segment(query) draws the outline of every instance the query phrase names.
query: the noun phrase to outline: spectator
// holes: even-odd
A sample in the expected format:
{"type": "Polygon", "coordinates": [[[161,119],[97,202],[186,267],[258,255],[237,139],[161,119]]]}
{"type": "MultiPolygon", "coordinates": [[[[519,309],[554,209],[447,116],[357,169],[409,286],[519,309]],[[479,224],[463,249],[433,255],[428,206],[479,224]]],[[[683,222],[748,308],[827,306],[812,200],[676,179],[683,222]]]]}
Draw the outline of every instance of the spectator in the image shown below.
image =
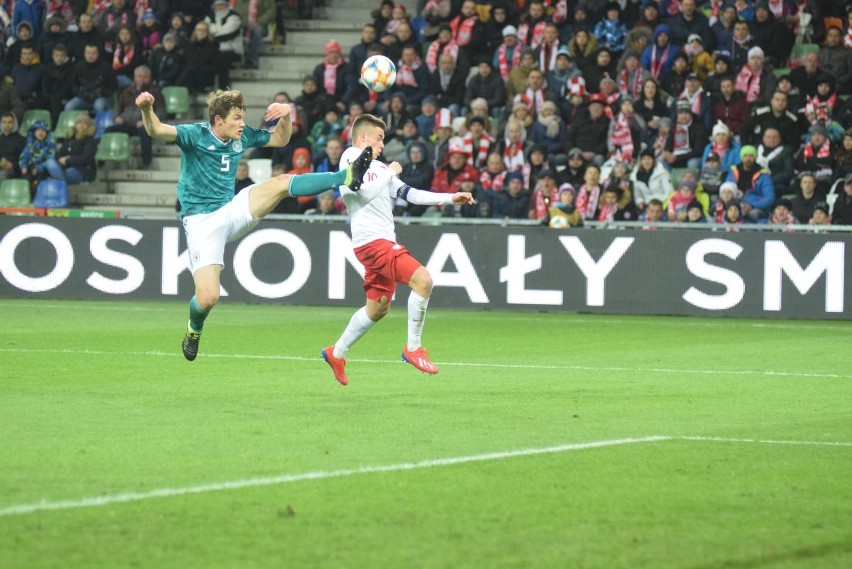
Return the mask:
{"type": "Polygon", "coordinates": [[[708,156],[714,154],[719,158],[721,166],[725,172],[729,171],[732,167],[739,163],[740,159],[740,147],[736,140],[732,139],[732,133],[724,123],[718,122],[713,128],[711,134],[711,140],[705,147],[702,154],[702,162],[701,167],[703,168],[708,156]]]}
{"type": "Polygon", "coordinates": [[[521,123],[513,118],[510,118],[503,130],[504,134],[502,139],[495,145],[495,151],[500,153],[507,171],[519,171],[523,169],[525,161],[525,157],[531,148],[532,144],[526,140],[526,131],[521,123]]]}
{"type": "Polygon", "coordinates": [[[25,23],[29,25],[32,32],[32,41],[37,42],[42,32],[42,27],[45,17],[46,3],[40,0],[19,0],[14,3],[11,25],[13,29],[18,30],[21,23],[25,23]]]}
{"type": "Polygon", "coordinates": [[[775,205],[772,211],[772,214],[768,220],[768,225],[793,225],[799,223],[792,213],[792,203],[789,199],[781,198],[775,205]]]}
{"type": "Polygon", "coordinates": [[[549,89],[557,98],[562,99],[566,98],[569,92],[570,82],[572,78],[581,76],[581,72],[572,61],[570,52],[565,45],[557,50],[555,65],[545,76],[545,81],[549,89]]]}
{"type": "Polygon", "coordinates": [[[403,95],[407,104],[414,108],[413,112],[416,113],[424,97],[428,95],[430,90],[430,77],[429,70],[418,55],[415,48],[409,45],[403,48],[401,59],[397,68],[397,74],[396,81],[390,92],[394,95],[398,93],[403,95]]]}
{"type": "Polygon", "coordinates": [[[768,66],[783,66],[786,62],[795,41],[794,35],[789,27],[777,20],[770,10],[768,3],[764,0],[756,2],[754,21],[749,25],[754,36],[756,45],[761,46],[766,54],[768,66]]]}
{"type": "Polygon", "coordinates": [[[109,109],[112,97],[116,90],[116,80],[110,64],[102,59],[99,47],[95,45],[87,45],[85,50],[84,59],[75,63],[71,78],[72,91],[76,95],[65,104],[65,110],[93,110],[97,112],[109,109]]]}
{"type": "Polygon", "coordinates": [[[318,195],[316,199],[316,207],[307,209],[304,211],[305,215],[318,216],[335,216],[340,215],[340,211],[337,208],[334,190],[329,190],[318,195]]]}
{"type": "Polygon", "coordinates": [[[22,119],[24,111],[24,105],[14,87],[9,83],[5,81],[0,81],[0,115],[10,112],[13,113],[18,122],[22,119]]]}
{"type": "Polygon", "coordinates": [[[132,29],[136,29],[137,19],[131,4],[124,0],[112,0],[98,20],[98,29],[105,40],[104,47],[107,54],[112,55],[118,41],[118,32],[121,26],[128,26],[132,29]]]}
{"type": "Polygon", "coordinates": [[[314,75],[310,74],[304,77],[302,83],[303,87],[300,95],[295,98],[295,104],[303,109],[307,119],[307,124],[303,125],[306,133],[309,133],[311,128],[315,123],[323,118],[328,110],[335,107],[334,103],[330,97],[323,91],[318,88],[317,80],[314,75]]]}
{"type": "MultiPolygon", "coordinates": [[[[193,65],[186,65],[183,71],[177,80],[177,85],[187,87],[193,94],[204,91],[215,84],[215,79],[221,64],[219,60],[219,49],[211,35],[209,24],[203,20],[196,24],[185,51],[185,61],[191,61],[193,65]]],[[[220,86],[223,84],[220,76],[220,86]]]]}
{"type": "Polygon", "coordinates": [[[641,15],[633,29],[641,28],[645,28],[653,33],[657,26],[663,23],[663,21],[660,15],[659,6],[656,1],[649,1],[643,6],[641,15]]]}
{"type": "MultiPolygon", "coordinates": [[[[703,124],[708,130],[712,128],[713,124],[713,105],[711,99],[703,90],[699,76],[694,73],[689,73],[686,77],[685,88],[677,97],[677,102],[684,101],[688,102],[694,115],[700,119],[703,124]]],[[[676,119],[674,112],[671,118],[676,119]]]]}
{"type": "Polygon", "coordinates": [[[54,168],[55,162],[51,164],[50,159],[55,158],[57,149],[47,124],[43,121],[37,119],[28,130],[26,143],[19,159],[19,163],[21,175],[29,180],[31,191],[33,197],[39,180],[50,176],[58,179],[62,179],[62,172],[54,168]],[[49,167],[53,170],[49,172],[49,167]]]}
{"type": "Polygon", "coordinates": [[[68,135],[59,148],[55,158],[49,159],[47,169],[51,177],[65,180],[68,185],[79,184],[83,182],[92,182],[96,179],[97,169],[96,160],[97,142],[94,138],[96,128],[92,118],[85,114],[78,116],[74,125],[69,131],[68,135]]]}
{"type": "Polygon", "coordinates": [[[824,125],[816,124],[809,129],[810,139],[803,142],[795,155],[795,168],[797,173],[808,171],[814,174],[818,183],[825,188],[830,185],[833,174],[834,161],[832,144],[828,137],[828,130],[824,125]]]}
{"type": "MultiPolygon", "coordinates": [[[[440,57],[438,69],[431,75],[430,88],[431,94],[437,101],[437,106],[441,108],[449,108],[457,116],[461,114],[466,95],[465,89],[466,73],[461,69],[457,67],[456,62],[449,53],[444,52],[440,57]]],[[[483,63],[482,66],[487,67],[488,63],[483,63]]]]}
{"type": "Polygon", "coordinates": [[[721,97],[721,81],[726,77],[731,76],[730,52],[725,50],[714,52],[713,57],[714,66],[713,70],[708,76],[707,81],[703,84],[706,92],[714,99],[717,100],[721,97]]]}
{"type": "Polygon", "coordinates": [[[73,65],[68,57],[67,48],[62,44],[57,44],[53,49],[51,62],[45,66],[41,81],[38,107],[50,110],[53,123],[55,124],[65,104],[73,95],[71,88],[73,65]]]}
{"type": "Polygon", "coordinates": [[[742,211],[744,216],[754,223],[766,219],[775,201],[776,194],[772,179],[768,171],[762,168],[756,163],[757,151],[753,146],[747,145],[741,148],[741,163],[730,170],[727,181],[735,182],[743,195],[742,211]]]}
{"type": "Polygon", "coordinates": [[[568,48],[573,60],[580,70],[583,71],[594,63],[597,53],[598,48],[597,39],[592,35],[590,31],[584,29],[578,31],[574,37],[568,42],[568,48]]]}
{"type": "Polygon", "coordinates": [[[244,69],[258,69],[260,45],[264,37],[268,35],[269,25],[275,21],[277,8],[275,0],[234,0],[233,7],[238,14],[243,25],[243,34],[245,38],[245,56],[244,69]]]}
{"type": "Polygon", "coordinates": [[[793,177],[794,170],[793,155],[789,148],[781,144],[781,136],[778,130],[773,128],[768,128],[764,131],[762,142],[757,148],[757,164],[762,168],[767,169],[770,173],[777,195],[782,195],[790,193],[790,182],[793,177]]]}
{"type": "Polygon", "coordinates": [[[584,71],[584,77],[589,92],[597,94],[600,90],[600,85],[604,78],[614,78],[616,74],[616,63],[612,57],[612,53],[607,47],[601,47],[598,50],[594,64],[587,67],[584,71]]]}
{"type": "Polygon", "coordinates": [[[480,212],[482,217],[490,217],[490,210],[488,209],[493,200],[494,193],[501,190],[504,186],[505,178],[509,172],[506,167],[501,153],[497,151],[493,151],[489,153],[486,163],[486,167],[481,171],[479,182],[480,195],[475,197],[480,203],[480,212]]]}
{"type": "Polygon", "coordinates": [[[336,105],[338,114],[342,115],[346,111],[346,107],[342,100],[346,90],[346,63],[343,58],[340,43],[332,38],[325,43],[325,58],[323,62],[314,67],[313,74],[315,84],[322,87],[318,90],[336,105]]]}
{"type": "Polygon", "coordinates": [[[41,85],[41,81],[44,70],[44,66],[38,61],[33,45],[27,41],[22,47],[19,61],[12,66],[10,77],[17,92],[26,109],[38,108],[40,103],[41,85]]]}
{"type": "Polygon", "coordinates": [[[659,87],[658,83],[653,78],[649,78],[643,83],[641,96],[635,101],[634,110],[642,125],[641,134],[642,141],[649,146],[653,146],[653,142],[657,135],[659,127],[659,121],[670,114],[667,103],[663,100],[663,94],[659,87]]]}
{"type": "Polygon", "coordinates": [[[582,217],[574,206],[575,194],[574,186],[569,183],[565,183],[559,186],[557,201],[548,208],[549,226],[554,228],[563,227],[582,227],[583,223],[582,217]]]}
{"type": "Polygon", "coordinates": [[[558,202],[558,189],[556,185],[556,177],[554,172],[547,167],[539,172],[537,181],[530,198],[528,218],[546,223],[549,221],[548,212],[550,205],[558,202]]]}
{"type": "Polygon", "coordinates": [[[690,179],[681,179],[678,190],[670,194],[664,203],[666,210],[666,220],[670,222],[685,222],[687,218],[687,212],[690,205],[693,201],[698,201],[695,199],[697,183],[690,179]]]}
{"type": "Polygon", "coordinates": [[[493,138],[491,138],[486,129],[486,120],[481,116],[471,116],[466,121],[467,133],[462,137],[464,151],[467,156],[467,163],[478,169],[484,168],[486,164],[488,155],[495,142],[493,138]]]}
{"type": "Polygon", "coordinates": [[[566,158],[563,153],[563,139],[565,135],[565,127],[558,113],[556,104],[552,101],[547,100],[543,105],[537,121],[532,126],[528,139],[532,143],[542,146],[545,150],[548,162],[553,163],[566,158]]]}
{"type": "Polygon", "coordinates": [[[639,212],[644,212],[649,203],[655,199],[662,201],[673,191],[671,175],[661,162],[656,161],[653,151],[650,149],[646,149],[641,152],[638,160],[630,176],[634,191],[634,202],[639,212]]]}
{"type": "Polygon", "coordinates": [[[711,29],[708,19],[697,7],[697,0],[681,0],[681,13],[669,18],[667,22],[671,29],[671,40],[674,44],[683,45],[687,44],[688,37],[692,34],[696,34],[701,37],[705,49],[710,50],[715,49],[716,43],[715,33],[711,29]]]}
{"type": "Polygon", "coordinates": [[[250,173],[248,160],[243,159],[238,163],[235,180],[234,196],[244,189],[254,184],[256,182],[250,177],[250,173]]]}
{"type": "Polygon", "coordinates": [[[44,31],[36,44],[36,51],[41,62],[45,62],[49,60],[52,54],[53,48],[58,44],[69,45],[72,35],[67,31],[68,25],[62,17],[55,16],[47,18],[45,22],[44,31]]]}
{"type": "Polygon", "coordinates": [[[842,31],[836,27],[832,27],[828,29],[826,39],[826,45],[821,48],[818,57],[818,67],[824,70],[836,79],[838,91],[841,93],[849,93],[852,89],[852,50],[844,46],[842,42],[842,31]]]}
{"type": "Polygon", "coordinates": [[[523,175],[519,172],[511,172],[506,176],[505,183],[505,189],[496,193],[493,197],[491,205],[491,217],[502,219],[527,219],[529,207],[530,196],[528,192],[524,187],[523,175]]]}
{"type": "MultiPolygon", "coordinates": [[[[416,120],[409,117],[403,123],[401,130],[401,135],[393,138],[386,144],[382,154],[384,160],[388,163],[399,162],[404,166],[408,160],[408,149],[411,144],[416,143],[420,143],[425,147],[428,142],[426,138],[419,133],[416,120]]],[[[425,160],[431,161],[431,155],[427,153],[425,160]]]]}
{"type": "Polygon", "coordinates": [[[585,174],[586,164],[582,156],[582,151],[578,148],[571,148],[567,154],[567,166],[560,172],[558,172],[558,180],[560,183],[570,183],[575,189],[583,184],[585,174]]]}
{"type": "Polygon", "coordinates": [[[112,56],[112,69],[116,79],[117,86],[120,90],[133,84],[133,78],[134,70],[145,61],[144,52],[141,44],[137,39],[135,30],[126,25],[121,25],[118,30],[112,56]]]}
{"type": "Polygon", "coordinates": [[[781,134],[782,144],[792,148],[798,148],[801,132],[797,116],[788,110],[788,95],[781,91],[776,91],[771,97],[769,105],[757,108],[752,114],[740,134],[743,141],[748,144],[757,144],[762,140],[763,132],[768,128],[775,128],[781,134]]]}
{"type": "Polygon", "coordinates": [[[329,139],[339,137],[343,130],[342,116],[340,117],[336,108],[329,108],[323,119],[316,121],[311,128],[310,132],[307,137],[311,145],[311,155],[318,156],[324,153],[326,144],[329,139]]]}
{"type": "Polygon", "coordinates": [[[593,161],[598,165],[602,164],[608,152],[607,143],[607,136],[609,129],[609,120],[604,113],[604,104],[601,96],[599,94],[591,96],[585,111],[579,111],[572,124],[567,131],[565,139],[567,148],[580,148],[586,161],[593,161]]]}
{"type": "Polygon", "coordinates": [[[817,181],[813,174],[806,172],[799,177],[795,196],[791,201],[791,206],[790,210],[799,223],[808,223],[812,217],[817,205],[825,200],[825,194],[818,191],[817,181]]]}
{"type": "Polygon", "coordinates": [[[669,25],[664,23],[657,26],[654,31],[654,43],[646,47],[641,56],[641,63],[643,67],[649,71],[651,75],[655,80],[659,81],[670,72],[673,67],[675,58],[680,54],[679,48],[671,43],[672,31],[669,25]]]}
{"type": "MultiPolygon", "coordinates": [[[[483,18],[481,14],[480,16],[484,21],[484,30],[483,34],[485,44],[484,49],[485,53],[489,55],[489,63],[492,57],[504,41],[504,36],[503,32],[511,23],[509,20],[508,3],[494,3],[491,10],[490,18],[483,18]]],[[[496,61],[494,67],[497,68],[496,61]]]]}
{"type": "Polygon", "coordinates": [[[544,29],[548,22],[548,20],[543,0],[531,0],[527,5],[527,11],[521,18],[521,22],[518,28],[518,37],[520,42],[534,50],[540,45],[543,40],[544,34],[544,29]]]}
{"type": "Polygon", "coordinates": [[[349,71],[352,78],[357,80],[360,74],[360,70],[364,63],[368,57],[368,51],[370,47],[377,39],[377,32],[373,23],[365,23],[361,29],[361,35],[359,43],[355,45],[350,49],[349,58],[349,71]]]}
{"type": "Polygon", "coordinates": [[[725,2],[719,10],[717,20],[711,24],[711,28],[715,35],[716,39],[716,46],[720,49],[728,49],[732,40],[734,31],[734,27],[738,19],[737,8],[733,3],[725,2]]]}
{"type": "Polygon", "coordinates": [[[449,148],[449,142],[453,135],[453,127],[452,129],[453,116],[449,109],[440,109],[436,115],[435,128],[435,139],[432,145],[428,145],[434,158],[432,164],[435,169],[444,164],[447,160],[449,148]]]}
{"type": "Polygon", "coordinates": [[[159,89],[152,82],[151,69],[144,65],[140,65],[134,71],[134,78],[133,83],[122,90],[119,96],[117,106],[117,112],[114,125],[107,128],[105,132],[123,132],[131,136],[140,136],[142,165],[142,169],[149,169],[152,159],[152,141],[143,124],[141,110],[136,104],[136,98],[143,92],[149,92],[154,98],[153,111],[162,120],[166,119],[165,101],[159,89]]]}
{"type": "MultiPolygon", "coordinates": [[[[406,149],[407,158],[400,175],[400,180],[412,187],[421,188],[430,188],[434,176],[435,170],[431,163],[426,145],[422,140],[413,139],[406,149]]],[[[406,202],[400,205],[409,216],[420,217],[429,207],[406,202]]]]}
{"type": "Polygon", "coordinates": [[[663,155],[664,160],[672,167],[677,168],[689,167],[696,168],[700,166],[702,152],[707,136],[705,127],[701,122],[696,120],[689,104],[685,99],[678,102],[676,120],[668,137],[663,155]]]}
{"type": "Polygon", "coordinates": [[[25,45],[35,45],[35,40],[33,39],[32,28],[29,22],[25,21],[18,25],[15,36],[11,44],[7,44],[2,65],[2,75],[8,75],[13,65],[20,61],[21,48],[25,45]]]}
{"type": "Polygon", "coordinates": [[[546,153],[542,147],[535,145],[531,145],[527,157],[527,161],[523,168],[526,188],[534,189],[537,185],[539,176],[542,171],[549,169],[549,165],[546,160],[546,153]]]}
{"type": "Polygon", "coordinates": [[[777,83],[774,76],[764,64],[764,51],[759,47],[752,47],[748,53],[748,61],[742,68],[735,79],[735,88],[744,94],[748,103],[754,108],[766,104],[771,95],[775,91],[777,83]]]}
{"type": "Polygon", "coordinates": [[[154,48],[162,43],[162,35],[156,14],[150,9],[144,12],[141,20],[142,24],[139,28],[138,33],[138,39],[142,49],[143,58],[147,61],[149,61],[153,53],[154,48]]]}
{"type": "Polygon", "coordinates": [[[586,168],[584,174],[584,182],[578,191],[575,201],[575,208],[585,220],[594,220],[599,201],[603,190],[600,184],[600,167],[593,163],[589,163],[586,168]]]}
{"type": "Polygon", "coordinates": [[[459,14],[449,22],[453,32],[453,37],[463,55],[459,60],[467,70],[470,65],[477,65],[482,61],[490,60],[491,55],[487,50],[484,24],[479,17],[474,0],[463,0],[459,14]]]}
{"type": "Polygon", "coordinates": [[[848,128],[844,134],[842,141],[834,155],[835,163],[834,172],[837,177],[845,178],[848,174],[852,173],[852,128],[848,128]]]}
{"type": "MultiPolygon", "coordinates": [[[[283,170],[279,173],[284,173],[292,167],[293,161],[293,156],[296,150],[303,148],[310,152],[310,143],[307,139],[306,132],[302,116],[304,113],[299,111],[298,105],[295,112],[291,114],[291,127],[292,129],[290,141],[286,146],[273,148],[272,157],[273,172],[276,166],[283,170]]],[[[295,208],[291,202],[284,206],[285,211],[280,211],[276,210],[276,213],[293,213],[295,208]]],[[[299,211],[296,207],[294,211],[299,211]]]]}
{"type": "Polygon", "coordinates": [[[149,67],[152,69],[152,77],[155,84],[161,89],[168,86],[176,85],[179,78],[184,68],[184,58],[177,52],[175,35],[170,33],[165,36],[162,41],[162,45],[155,48],[152,54],[149,67]]]}
{"type": "Polygon", "coordinates": [[[391,96],[387,106],[387,113],[383,118],[387,126],[385,142],[387,142],[396,137],[402,136],[403,125],[411,116],[408,112],[404,94],[396,93],[391,96]]]}
{"type": "Polygon", "coordinates": [[[842,191],[840,191],[834,203],[831,213],[831,223],[834,225],[852,225],[852,173],[844,179],[842,191]]]}
{"type": "Polygon", "coordinates": [[[219,73],[219,83],[220,89],[229,89],[231,86],[229,70],[230,66],[241,61],[244,50],[242,35],[242,22],[239,15],[229,4],[228,0],[214,0],[211,11],[205,18],[208,25],[210,34],[218,45],[219,51],[219,63],[217,69],[219,73]]]}
{"type": "Polygon", "coordinates": [[[523,93],[526,89],[528,76],[534,68],[535,62],[534,55],[531,49],[524,47],[522,50],[520,63],[511,70],[509,75],[509,79],[506,85],[506,90],[507,100],[513,100],[517,94],[523,93]]]}
{"type": "Polygon", "coordinates": [[[640,147],[639,141],[641,127],[634,113],[634,105],[632,99],[625,97],[619,101],[619,111],[614,120],[610,122],[607,139],[608,143],[608,156],[617,161],[626,161],[632,163],[640,147]]]}
{"type": "MultiPolygon", "coordinates": [[[[642,221],[657,223],[663,221],[663,205],[661,200],[653,199],[648,203],[645,214],[642,218],[642,221]]],[[[649,229],[647,226],[643,229],[649,229]]]]}
{"type": "Polygon", "coordinates": [[[91,14],[87,13],[79,14],[78,21],[78,30],[70,35],[69,55],[74,63],[84,60],[85,50],[85,45],[94,45],[102,50],[105,43],[105,39],[95,25],[91,14]]]}
{"type": "MultiPolygon", "coordinates": [[[[470,191],[460,189],[466,187],[474,190],[479,178],[479,172],[468,163],[468,156],[464,150],[464,142],[460,137],[455,137],[449,142],[448,158],[447,162],[435,170],[431,186],[433,192],[452,194],[461,191],[470,191]]],[[[463,207],[460,213],[465,217],[476,217],[477,210],[463,207]]],[[[443,211],[443,216],[451,216],[456,212],[454,208],[446,207],[443,211]]]]}
{"type": "Polygon", "coordinates": [[[792,70],[789,75],[790,79],[794,86],[798,88],[801,95],[807,98],[814,97],[817,92],[817,85],[829,75],[819,67],[819,55],[816,53],[809,53],[804,58],[802,65],[792,70]]]}
{"type": "Polygon", "coordinates": [[[732,204],[736,204],[737,208],[737,216],[735,217],[741,224],[741,211],[739,201],[741,197],[741,193],[734,182],[724,182],[720,187],[719,192],[719,196],[714,205],[714,218],[716,223],[726,223],[730,222],[726,218],[728,211],[732,204]]]}
{"type": "Polygon", "coordinates": [[[627,28],[621,21],[621,8],[618,2],[608,2],[606,8],[606,17],[598,22],[595,26],[594,33],[600,47],[604,47],[610,50],[614,57],[618,58],[625,49],[625,39],[628,32],[627,28]]]}
{"type": "Polygon", "coordinates": [[[178,11],[172,14],[169,20],[169,26],[165,35],[174,35],[176,42],[176,48],[179,53],[184,53],[186,47],[189,42],[195,28],[194,19],[190,16],[185,16],[182,12],[178,11]]]}
{"type": "Polygon", "coordinates": [[[725,45],[725,49],[730,53],[730,66],[732,71],[737,72],[748,63],[749,56],[748,54],[752,48],[757,47],[753,37],[750,32],[749,23],[743,20],[738,20],[734,25],[731,41],[725,45]]]}
{"type": "Polygon", "coordinates": [[[450,55],[454,61],[458,62],[461,56],[460,48],[453,38],[452,29],[449,24],[441,24],[439,34],[437,40],[431,43],[427,51],[425,61],[427,67],[430,74],[434,73],[438,69],[441,55],[446,53],[450,55]]]}
{"type": "Polygon", "coordinates": [[[617,84],[619,93],[623,96],[636,100],[642,97],[642,92],[645,82],[651,78],[650,72],[642,67],[639,60],[640,56],[638,52],[629,48],[624,53],[617,72],[617,84]]]}
{"type": "Polygon", "coordinates": [[[19,177],[20,173],[19,158],[27,142],[25,137],[18,132],[18,121],[13,112],[5,111],[0,118],[0,180],[19,177]]]}
{"type": "Polygon", "coordinates": [[[711,198],[718,195],[719,189],[727,174],[727,170],[723,170],[719,155],[712,152],[705,157],[705,159],[699,175],[699,182],[706,192],[711,198]]]}
{"type": "Polygon", "coordinates": [[[750,107],[743,94],[735,89],[733,77],[725,76],[720,79],[719,85],[720,87],[720,96],[718,97],[713,109],[713,114],[715,121],[725,124],[732,133],[741,133],[743,128],[748,120],[750,107]]]}
{"type": "Polygon", "coordinates": [[[560,46],[557,27],[552,22],[548,22],[545,26],[541,44],[534,51],[537,66],[546,74],[555,68],[557,55],[560,46]]]}
{"type": "Polygon", "coordinates": [[[832,223],[829,205],[825,202],[821,202],[815,206],[812,216],[807,223],[811,225],[831,225],[832,223]]]}
{"type": "Polygon", "coordinates": [[[697,34],[691,34],[684,49],[685,54],[688,55],[691,71],[697,75],[700,81],[705,82],[708,76],[714,69],[714,62],[712,57],[703,47],[701,37],[697,34]]]}
{"type": "Polygon", "coordinates": [[[450,14],[453,8],[450,0],[438,0],[434,1],[427,1],[420,13],[426,22],[422,30],[422,34],[425,40],[430,41],[434,41],[439,33],[439,26],[442,24],[448,24],[450,19],[450,14]]]}
{"type": "Polygon", "coordinates": [[[467,86],[464,90],[463,106],[469,109],[473,99],[482,98],[487,101],[490,112],[490,116],[495,118],[500,116],[503,112],[506,104],[506,92],[504,84],[500,76],[494,73],[490,63],[486,62],[482,62],[478,65],[477,73],[468,79],[467,86]]]}
{"type": "MultiPolygon", "coordinates": [[[[343,146],[339,138],[328,138],[323,154],[315,155],[314,164],[314,172],[335,172],[340,170],[340,161],[343,151],[343,146]]],[[[339,189],[335,189],[336,196],[339,196],[339,189]]]]}
{"type": "Polygon", "coordinates": [[[492,67],[499,70],[499,75],[504,83],[508,81],[511,70],[520,63],[523,46],[518,42],[516,26],[508,25],[502,29],[502,42],[495,50],[492,61],[492,67]]]}
{"type": "Polygon", "coordinates": [[[702,205],[698,200],[692,200],[687,207],[686,222],[689,223],[707,223],[707,219],[703,210],[702,205]]]}

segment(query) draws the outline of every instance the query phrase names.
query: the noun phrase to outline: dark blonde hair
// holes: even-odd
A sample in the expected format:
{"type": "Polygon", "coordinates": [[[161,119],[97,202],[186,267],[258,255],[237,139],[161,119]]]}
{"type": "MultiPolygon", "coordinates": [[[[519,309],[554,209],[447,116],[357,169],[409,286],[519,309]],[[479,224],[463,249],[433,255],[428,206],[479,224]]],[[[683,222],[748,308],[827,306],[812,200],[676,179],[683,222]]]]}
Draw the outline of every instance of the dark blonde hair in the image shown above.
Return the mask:
{"type": "Polygon", "coordinates": [[[234,90],[218,90],[210,93],[207,100],[209,121],[212,126],[215,122],[215,117],[220,115],[223,119],[227,117],[231,110],[235,108],[245,112],[246,110],[246,105],[244,97],[240,91],[234,90]]]}
{"type": "Polygon", "coordinates": [[[91,117],[86,114],[82,114],[77,117],[74,126],[69,127],[67,134],[68,138],[83,139],[93,137],[96,131],[96,127],[91,117]],[[80,128],[76,128],[79,123],[84,125],[80,128]]]}
{"type": "Polygon", "coordinates": [[[352,128],[352,136],[353,140],[357,139],[361,132],[366,129],[371,127],[378,128],[384,131],[387,131],[387,126],[384,120],[373,115],[368,114],[364,114],[357,117],[353,123],[352,128]]]}

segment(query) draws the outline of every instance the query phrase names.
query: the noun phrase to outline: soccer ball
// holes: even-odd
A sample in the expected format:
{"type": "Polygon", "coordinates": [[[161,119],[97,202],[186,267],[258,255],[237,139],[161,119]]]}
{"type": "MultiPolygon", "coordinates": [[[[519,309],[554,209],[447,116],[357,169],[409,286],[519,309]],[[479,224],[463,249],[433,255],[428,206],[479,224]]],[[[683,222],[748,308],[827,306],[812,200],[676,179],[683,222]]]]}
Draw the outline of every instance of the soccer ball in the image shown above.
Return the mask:
{"type": "Polygon", "coordinates": [[[387,57],[380,55],[375,55],[368,58],[364,63],[361,69],[361,82],[369,89],[375,92],[382,92],[389,88],[394,84],[396,77],[396,68],[392,61],[387,57]]]}

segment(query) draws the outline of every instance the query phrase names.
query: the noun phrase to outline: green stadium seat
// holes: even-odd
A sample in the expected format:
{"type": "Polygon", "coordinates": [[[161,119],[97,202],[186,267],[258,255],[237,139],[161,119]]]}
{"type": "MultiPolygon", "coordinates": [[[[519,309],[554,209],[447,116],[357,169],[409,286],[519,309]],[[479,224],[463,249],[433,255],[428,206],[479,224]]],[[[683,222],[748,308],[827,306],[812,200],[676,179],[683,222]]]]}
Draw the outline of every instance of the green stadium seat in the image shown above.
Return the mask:
{"type": "Polygon", "coordinates": [[[673,168],[671,172],[671,177],[673,186],[676,191],[678,189],[678,185],[683,174],[688,168],[673,168]]]}
{"type": "Polygon", "coordinates": [[[40,208],[67,208],[69,204],[67,186],[65,180],[47,179],[39,182],[35,197],[33,200],[33,206],[40,208]]]}
{"type": "Polygon", "coordinates": [[[176,86],[170,86],[162,88],[162,93],[165,100],[167,115],[172,116],[185,115],[189,113],[190,109],[190,95],[189,91],[186,87],[176,86]]]}
{"type": "Polygon", "coordinates": [[[54,128],[54,140],[61,140],[67,138],[68,132],[69,129],[74,127],[77,119],[81,114],[89,115],[87,111],[75,110],[67,110],[61,112],[54,128]]]}
{"type": "Polygon", "coordinates": [[[116,132],[117,133],[104,133],[98,144],[96,155],[97,161],[127,161],[130,156],[129,134],[116,132]]]}
{"type": "Polygon", "coordinates": [[[43,120],[48,126],[51,131],[52,129],[52,119],[50,111],[45,109],[30,109],[25,111],[20,125],[19,132],[26,136],[27,133],[32,124],[39,120],[43,120]]]}
{"type": "Polygon", "coordinates": [[[789,75],[790,71],[790,69],[786,67],[782,68],[777,68],[773,70],[773,75],[777,78],[783,77],[784,76],[789,75]]]}
{"type": "Polygon", "coordinates": [[[24,179],[5,179],[0,184],[0,207],[6,207],[23,208],[32,207],[30,199],[30,186],[28,180],[24,179]]]}

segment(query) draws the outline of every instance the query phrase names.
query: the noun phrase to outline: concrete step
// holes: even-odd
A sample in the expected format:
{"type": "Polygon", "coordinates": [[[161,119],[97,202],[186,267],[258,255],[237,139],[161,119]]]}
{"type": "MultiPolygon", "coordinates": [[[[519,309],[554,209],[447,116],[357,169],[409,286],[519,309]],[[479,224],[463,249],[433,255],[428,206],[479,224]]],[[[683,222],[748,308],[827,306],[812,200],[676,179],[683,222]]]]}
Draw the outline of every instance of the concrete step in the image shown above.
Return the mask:
{"type": "Polygon", "coordinates": [[[113,170],[106,173],[105,179],[110,182],[128,181],[141,182],[168,182],[173,183],[177,181],[179,176],[179,171],[173,170],[168,170],[151,168],[147,170],[141,170],[125,169],[113,170]]]}
{"type": "Polygon", "coordinates": [[[73,206],[98,206],[93,209],[100,207],[107,207],[124,211],[125,207],[134,207],[138,206],[168,209],[174,210],[176,198],[174,194],[169,196],[163,195],[131,194],[123,195],[117,194],[113,194],[91,193],[93,194],[76,194],[69,197],[73,206]]]}
{"type": "Polygon", "coordinates": [[[329,15],[334,17],[329,19],[299,20],[290,20],[285,23],[285,28],[288,32],[287,37],[287,45],[291,44],[291,34],[295,34],[300,31],[310,31],[323,32],[327,37],[335,37],[336,32],[354,31],[359,32],[363,24],[368,21],[372,22],[369,9],[365,10],[356,6],[352,6],[347,3],[345,7],[330,10],[329,15]],[[355,17],[349,18],[350,9],[355,17]]]}
{"type": "MultiPolygon", "coordinates": [[[[287,41],[287,46],[299,46],[307,48],[309,46],[313,49],[319,49],[324,55],[325,43],[330,39],[336,39],[341,45],[341,47],[354,45],[360,41],[360,33],[361,25],[359,24],[352,29],[342,30],[308,29],[288,32],[287,41]]],[[[344,55],[348,55],[348,49],[345,48],[344,55]]],[[[286,47],[269,44],[273,47],[286,47]]]]}
{"type": "Polygon", "coordinates": [[[108,193],[109,189],[109,184],[105,181],[97,181],[95,182],[72,185],[68,186],[69,195],[77,193],[108,193]]]}
{"type": "Polygon", "coordinates": [[[135,195],[154,196],[169,196],[173,199],[176,195],[176,185],[177,179],[157,182],[121,181],[112,182],[110,186],[111,192],[116,195],[127,195],[131,196],[135,195]]]}
{"type": "MultiPolygon", "coordinates": [[[[373,21],[370,8],[349,5],[348,2],[346,5],[336,6],[332,8],[325,8],[324,14],[337,20],[342,20],[357,24],[359,30],[362,25],[373,21]]],[[[324,22],[328,20],[318,20],[324,22]]]]}

